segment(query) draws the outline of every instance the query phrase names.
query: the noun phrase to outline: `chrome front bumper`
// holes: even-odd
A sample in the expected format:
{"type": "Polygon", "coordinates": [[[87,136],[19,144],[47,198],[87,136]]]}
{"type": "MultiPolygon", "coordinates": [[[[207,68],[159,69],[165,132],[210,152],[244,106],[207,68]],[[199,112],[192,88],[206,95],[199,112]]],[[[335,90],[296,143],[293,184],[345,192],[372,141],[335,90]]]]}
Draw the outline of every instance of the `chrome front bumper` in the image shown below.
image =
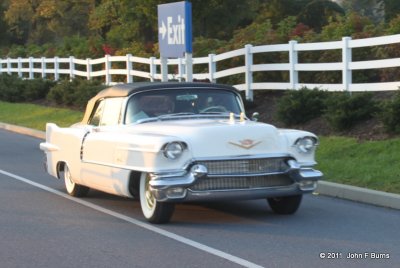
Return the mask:
{"type": "MultiPolygon", "coordinates": [[[[289,185],[266,187],[261,187],[241,189],[227,189],[215,190],[195,191],[190,188],[199,180],[207,178],[208,173],[207,169],[204,165],[198,164],[193,165],[189,171],[184,171],[164,173],[152,173],[151,176],[150,186],[154,196],[159,202],[170,201],[182,202],[187,201],[206,201],[226,199],[236,200],[251,199],[257,199],[301,194],[313,192],[316,188],[318,180],[322,179],[323,175],[320,171],[307,167],[301,167],[297,161],[288,159],[287,164],[289,167],[285,172],[280,175],[289,177],[293,182],[289,185]]],[[[235,175],[239,177],[243,175],[235,175]]]]}

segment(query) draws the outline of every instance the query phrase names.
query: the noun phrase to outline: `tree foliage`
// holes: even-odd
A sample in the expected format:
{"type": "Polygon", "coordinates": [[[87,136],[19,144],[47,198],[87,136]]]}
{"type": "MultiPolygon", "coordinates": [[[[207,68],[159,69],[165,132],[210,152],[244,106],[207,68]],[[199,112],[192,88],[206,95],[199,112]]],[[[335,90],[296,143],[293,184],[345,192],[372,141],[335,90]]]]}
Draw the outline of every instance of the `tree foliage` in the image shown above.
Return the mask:
{"type": "Polygon", "coordinates": [[[139,42],[143,45],[143,49],[149,52],[157,39],[157,5],[163,2],[174,2],[172,1],[146,0],[137,0],[133,1],[129,0],[103,0],[95,9],[93,13],[90,15],[89,28],[94,31],[109,44],[114,47],[120,48],[129,46],[133,42],[139,42]]]}
{"type": "Polygon", "coordinates": [[[344,0],[342,6],[349,12],[355,12],[363,16],[365,16],[377,23],[383,20],[384,19],[385,1],[383,0],[344,0]]]}
{"type": "Polygon", "coordinates": [[[259,5],[261,1],[255,0],[245,0],[247,1],[239,0],[221,1],[213,0],[192,0],[193,20],[193,31],[195,37],[201,37],[225,40],[230,39],[234,31],[238,28],[244,27],[250,24],[255,16],[257,15],[259,5]]]}
{"type": "Polygon", "coordinates": [[[344,15],[344,10],[337,4],[329,0],[316,0],[308,2],[298,15],[298,21],[316,30],[317,31],[321,31],[322,27],[328,24],[332,21],[339,15],[344,15]]]}
{"type": "Polygon", "coordinates": [[[12,0],[4,13],[4,19],[9,26],[9,32],[15,36],[17,42],[22,44],[29,43],[43,44],[47,42],[56,42],[62,40],[63,37],[73,35],[81,35],[86,36],[89,32],[87,27],[89,14],[94,8],[95,0],[78,0],[68,1],[46,0],[36,1],[38,0],[12,0]]]}
{"type": "MultiPolygon", "coordinates": [[[[129,53],[139,56],[158,55],[157,5],[177,1],[175,0],[72,0],[68,1],[48,0],[3,0],[0,4],[0,12],[5,15],[0,17],[0,52],[3,56],[67,56],[71,55],[84,58],[93,58],[109,54],[119,55],[129,53]]],[[[342,0],[342,7],[330,0],[191,0],[193,11],[194,52],[196,56],[204,56],[209,53],[217,53],[241,47],[249,43],[255,45],[284,43],[294,39],[300,42],[311,42],[337,40],[344,36],[351,36],[357,38],[373,36],[387,30],[387,34],[394,34],[399,32],[397,13],[400,9],[400,0],[342,0]],[[377,9],[384,7],[387,26],[376,24],[374,15],[377,9]]]]}

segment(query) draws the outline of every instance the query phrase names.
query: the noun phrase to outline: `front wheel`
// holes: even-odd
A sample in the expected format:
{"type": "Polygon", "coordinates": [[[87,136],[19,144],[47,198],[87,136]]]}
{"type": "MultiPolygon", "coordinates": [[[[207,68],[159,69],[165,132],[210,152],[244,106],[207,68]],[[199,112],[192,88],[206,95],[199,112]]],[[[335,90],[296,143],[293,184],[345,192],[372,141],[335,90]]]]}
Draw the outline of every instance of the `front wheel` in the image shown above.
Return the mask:
{"type": "Polygon", "coordinates": [[[174,211],[175,205],[174,203],[162,202],[157,201],[152,193],[150,189],[150,175],[147,173],[142,173],[140,180],[140,201],[141,207],[143,214],[148,221],[152,223],[160,224],[161,223],[165,223],[169,222],[172,215],[174,211]]]}
{"type": "Polygon", "coordinates": [[[65,164],[62,176],[64,179],[66,189],[68,194],[75,197],[83,197],[87,195],[89,191],[89,189],[88,187],[77,184],[73,181],[71,176],[70,171],[67,165],[65,164]]]}
{"type": "Polygon", "coordinates": [[[267,198],[267,200],[270,206],[274,213],[279,214],[294,214],[298,209],[301,203],[302,199],[302,195],[292,195],[294,196],[290,196],[271,198],[267,198]]]}

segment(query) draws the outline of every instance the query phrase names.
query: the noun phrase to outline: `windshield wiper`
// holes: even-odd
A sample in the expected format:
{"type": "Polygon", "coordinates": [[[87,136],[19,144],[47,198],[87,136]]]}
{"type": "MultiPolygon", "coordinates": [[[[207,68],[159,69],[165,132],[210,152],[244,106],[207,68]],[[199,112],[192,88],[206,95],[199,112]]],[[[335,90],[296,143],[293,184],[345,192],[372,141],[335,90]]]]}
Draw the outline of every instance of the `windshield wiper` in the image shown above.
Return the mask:
{"type": "Polygon", "coordinates": [[[181,116],[185,116],[196,115],[195,113],[189,112],[184,112],[180,113],[166,114],[154,117],[145,118],[137,120],[136,123],[138,124],[150,122],[154,122],[160,120],[177,117],[181,116]]]}
{"type": "Polygon", "coordinates": [[[168,119],[172,118],[190,116],[208,116],[206,115],[214,116],[218,116],[229,117],[229,113],[225,112],[202,112],[198,113],[188,112],[180,112],[182,113],[178,113],[166,114],[155,117],[151,117],[142,119],[136,121],[136,123],[141,124],[141,123],[154,122],[160,120],[168,119]]]}
{"type": "Polygon", "coordinates": [[[182,113],[178,113],[166,114],[158,116],[157,119],[161,119],[173,117],[185,116],[190,115],[195,115],[195,113],[189,112],[180,112],[182,113]]]}
{"type": "Polygon", "coordinates": [[[148,117],[150,118],[146,118],[140,119],[133,123],[142,124],[140,123],[152,122],[157,121],[157,117],[148,117]]]}
{"type": "Polygon", "coordinates": [[[209,114],[210,115],[225,115],[229,116],[230,113],[228,112],[199,112],[199,114],[205,115],[209,114]]]}

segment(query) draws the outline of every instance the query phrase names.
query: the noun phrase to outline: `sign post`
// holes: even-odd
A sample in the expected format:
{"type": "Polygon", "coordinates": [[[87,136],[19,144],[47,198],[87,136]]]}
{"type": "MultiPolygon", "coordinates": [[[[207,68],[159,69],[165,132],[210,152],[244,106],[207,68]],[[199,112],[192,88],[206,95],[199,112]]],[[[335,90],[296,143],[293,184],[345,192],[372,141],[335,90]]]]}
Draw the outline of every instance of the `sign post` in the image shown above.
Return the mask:
{"type": "MultiPolygon", "coordinates": [[[[192,18],[191,3],[184,1],[173,3],[158,5],[158,30],[159,47],[161,58],[161,64],[167,65],[167,58],[181,58],[185,57],[186,61],[186,81],[192,81],[192,18]]],[[[168,80],[168,74],[162,73],[162,81],[168,80]]],[[[162,72],[167,72],[167,66],[161,66],[162,72]]]]}

